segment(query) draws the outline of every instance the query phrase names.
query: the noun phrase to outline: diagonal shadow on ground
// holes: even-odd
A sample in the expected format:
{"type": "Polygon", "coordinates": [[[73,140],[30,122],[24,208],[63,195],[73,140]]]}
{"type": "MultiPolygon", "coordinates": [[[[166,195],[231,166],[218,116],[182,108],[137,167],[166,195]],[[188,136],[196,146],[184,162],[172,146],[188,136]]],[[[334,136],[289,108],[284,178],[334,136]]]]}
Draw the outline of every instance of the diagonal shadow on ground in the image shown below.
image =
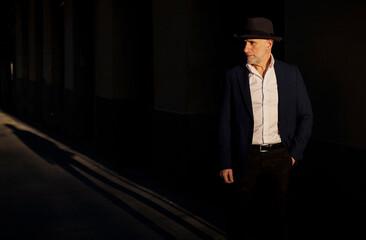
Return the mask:
{"type": "Polygon", "coordinates": [[[5,126],[12,130],[15,135],[25,144],[43,159],[47,161],[48,163],[60,166],[64,170],[100,194],[119,207],[123,209],[161,236],[165,239],[177,239],[173,233],[163,228],[143,214],[135,209],[125,202],[89,179],[86,175],[88,175],[119,191],[123,192],[128,195],[152,208],[172,220],[179,224],[197,236],[201,239],[213,239],[213,238],[195,226],[151,200],[142,195],[115,182],[96,172],[80,162],[74,159],[74,153],[66,151],[60,148],[53,142],[30,131],[20,129],[11,124],[5,124],[5,126]]]}

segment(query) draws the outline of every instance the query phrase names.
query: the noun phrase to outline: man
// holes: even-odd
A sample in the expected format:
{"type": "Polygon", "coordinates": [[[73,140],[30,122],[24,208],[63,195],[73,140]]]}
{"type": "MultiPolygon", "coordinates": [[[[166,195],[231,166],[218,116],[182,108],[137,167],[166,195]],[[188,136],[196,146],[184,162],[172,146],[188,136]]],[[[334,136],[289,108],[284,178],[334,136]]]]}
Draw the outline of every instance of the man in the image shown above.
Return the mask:
{"type": "Polygon", "coordinates": [[[243,33],[235,36],[243,41],[245,45],[244,50],[247,60],[246,66],[238,66],[226,72],[226,78],[219,122],[219,145],[221,170],[220,174],[226,184],[231,184],[235,190],[235,195],[228,196],[228,204],[232,206],[230,224],[233,229],[229,234],[242,239],[243,237],[258,236],[262,232],[269,233],[267,237],[271,239],[287,239],[287,234],[285,216],[288,183],[290,171],[293,165],[302,159],[304,150],[311,134],[312,124],[312,111],[310,101],[301,75],[297,67],[274,59],[271,52],[274,41],[279,41],[283,38],[274,35],[272,22],[265,18],[249,18],[243,33]]]}

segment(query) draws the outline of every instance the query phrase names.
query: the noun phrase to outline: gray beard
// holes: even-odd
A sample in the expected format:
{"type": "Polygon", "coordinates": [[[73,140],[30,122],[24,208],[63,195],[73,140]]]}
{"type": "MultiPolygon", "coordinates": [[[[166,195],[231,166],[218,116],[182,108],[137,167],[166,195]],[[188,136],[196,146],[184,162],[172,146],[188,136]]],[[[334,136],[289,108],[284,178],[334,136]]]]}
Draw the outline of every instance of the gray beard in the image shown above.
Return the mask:
{"type": "Polygon", "coordinates": [[[257,63],[257,59],[251,59],[247,58],[247,63],[251,65],[257,63]]]}

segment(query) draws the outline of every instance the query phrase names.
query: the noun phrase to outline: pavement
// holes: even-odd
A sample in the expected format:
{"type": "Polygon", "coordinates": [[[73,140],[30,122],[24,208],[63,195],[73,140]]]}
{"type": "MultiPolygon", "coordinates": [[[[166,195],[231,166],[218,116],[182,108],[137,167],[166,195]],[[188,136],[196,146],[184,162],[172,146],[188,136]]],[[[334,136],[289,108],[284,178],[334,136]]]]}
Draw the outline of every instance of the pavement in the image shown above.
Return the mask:
{"type": "Polygon", "coordinates": [[[65,144],[6,113],[0,111],[0,240],[17,239],[50,239],[54,240],[77,239],[101,239],[105,240],[114,239],[142,240],[179,239],[193,240],[198,239],[226,239],[226,234],[222,229],[187,209],[178,203],[186,200],[176,198],[172,199],[124,176],[86,154],[76,150],[71,146],[65,144]]]}
{"type": "MultiPolygon", "coordinates": [[[[219,208],[213,199],[220,194],[220,189],[207,190],[197,189],[194,199],[180,190],[175,191],[170,185],[163,186],[159,181],[154,182],[148,173],[135,166],[125,168],[121,171],[108,162],[98,158],[57,136],[8,114],[0,110],[0,240],[74,240],[92,239],[145,240],[175,239],[190,240],[203,239],[207,240],[212,239],[222,240],[226,239],[225,225],[219,208]]],[[[293,240],[324,239],[363,239],[366,235],[364,230],[366,209],[366,154],[363,149],[344,147],[312,139],[305,153],[306,159],[292,170],[292,183],[290,187],[290,232],[293,240]]]]}

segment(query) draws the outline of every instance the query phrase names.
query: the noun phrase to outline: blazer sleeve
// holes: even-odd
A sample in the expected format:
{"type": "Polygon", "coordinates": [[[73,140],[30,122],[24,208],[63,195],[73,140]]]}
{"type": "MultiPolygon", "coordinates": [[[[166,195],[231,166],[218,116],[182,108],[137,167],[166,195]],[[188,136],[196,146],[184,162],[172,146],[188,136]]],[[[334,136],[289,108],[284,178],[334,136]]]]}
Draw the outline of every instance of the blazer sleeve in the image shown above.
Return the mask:
{"type": "Polygon", "coordinates": [[[230,102],[231,94],[230,95],[231,89],[228,70],[227,70],[225,79],[222,98],[220,113],[219,114],[218,133],[219,155],[219,159],[220,169],[228,169],[232,168],[231,149],[231,106],[230,102]]]}
{"type": "Polygon", "coordinates": [[[296,124],[296,128],[295,135],[292,141],[290,150],[290,154],[296,161],[303,159],[303,152],[311,135],[312,131],[313,119],[313,114],[311,104],[306,88],[305,83],[297,66],[296,68],[296,77],[297,83],[296,81],[297,100],[296,105],[297,111],[296,124]]]}

